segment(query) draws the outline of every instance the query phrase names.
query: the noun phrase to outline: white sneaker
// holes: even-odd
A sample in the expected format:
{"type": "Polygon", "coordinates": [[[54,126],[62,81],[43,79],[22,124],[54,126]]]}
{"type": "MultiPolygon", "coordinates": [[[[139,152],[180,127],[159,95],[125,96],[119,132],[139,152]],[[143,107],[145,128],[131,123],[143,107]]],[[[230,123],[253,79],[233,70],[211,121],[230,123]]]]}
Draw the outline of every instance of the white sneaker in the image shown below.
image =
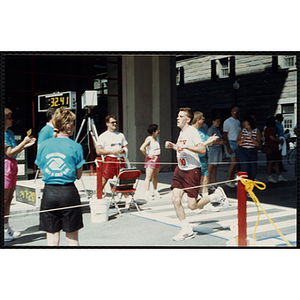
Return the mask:
{"type": "Polygon", "coordinates": [[[177,235],[173,237],[173,240],[176,241],[182,241],[187,239],[191,239],[195,237],[195,231],[194,233],[192,229],[188,230],[190,231],[184,230],[182,229],[177,235]]]}
{"type": "Polygon", "coordinates": [[[227,197],[224,191],[221,187],[218,187],[214,193],[218,195],[218,198],[212,202],[217,202],[222,204],[222,205],[225,210],[228,209],[229,205],[229,202],[227,197]]]}
{"type": "Polygon", "coordinates": [[[275,183],[277,183],[277,181],[271,176],[268,177],[268,182],[275,183]]]}
{"type": "Polygon", "coordinates": [[[157,189],[155,192],[154,190],[154,195],[155,199],[160,199],[161,197],[162,196],[158,193],[157,189]]]}
{"type": "Polygon", "coordinates": [[[7,242],[15,240],[13,239],[15,238],[11,235],[10,235],[8,230],[5,230],[4,233],[4,241],[7,242]]]}
{"type": "Polygon", "coordinates": [[[209,211],[218,212],[219,210],[220,209],[214,206],[210,203],[209,203],[207,204],[203,207],[204,210],[209,211]]]}
{"type": "Polygon", "coordinates": [[[278,181],[281,182],[287,182],[288,180],[281,175],[278,177],[278,181]]]}
{"type": "Polygon", "coordinates": [[[21,232],[12,230],[10,226],[8,226],[8,231],[9,235],[10,235],[15,238],[15,237],[19,237],[21,234],[21,232]]]}
{"type": "Polygon", "coordinates": [[[225,183],[228,187],[232,188],[235,188],[235,184],[232,182],[227,182],[225,183]]]}

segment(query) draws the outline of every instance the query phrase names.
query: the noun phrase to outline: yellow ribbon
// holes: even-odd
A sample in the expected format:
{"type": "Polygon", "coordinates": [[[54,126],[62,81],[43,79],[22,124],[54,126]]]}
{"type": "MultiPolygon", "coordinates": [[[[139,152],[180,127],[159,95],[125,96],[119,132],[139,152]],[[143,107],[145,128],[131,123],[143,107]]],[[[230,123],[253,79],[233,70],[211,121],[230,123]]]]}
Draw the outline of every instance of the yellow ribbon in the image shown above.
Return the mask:
{"type": "Polygon", "coordinates": [[[265,183],[256,181],[253,181],[249,179],[246,180],[241,177],[240,178],[240,179],[242,183],[245,187],[245,189],[249,194],[254,202],[257,208],[258,216],[253,235],[254,245],[255,247],[255,235],[257,227],[258,226],[260,213],[259,212],[259,206],[270,222],[275,228],[277,231],[287,244],[288,246],[292,247],[292,246],[285,238],[280,231],[269,217],[265,211],[262,207],[259,201],[256,196],[253,192],[253,188],[255,187],[261,190],[267,189],[265,183]]]}

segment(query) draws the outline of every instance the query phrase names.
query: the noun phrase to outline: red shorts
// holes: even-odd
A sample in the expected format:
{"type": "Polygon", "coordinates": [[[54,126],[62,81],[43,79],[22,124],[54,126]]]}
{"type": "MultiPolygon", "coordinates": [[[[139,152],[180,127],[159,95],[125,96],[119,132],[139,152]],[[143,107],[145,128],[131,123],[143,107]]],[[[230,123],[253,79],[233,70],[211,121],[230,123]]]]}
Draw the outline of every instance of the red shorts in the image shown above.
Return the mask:
{"type": "Polygon", "coordinates": [[[104,159],[104,161],[102,171],[102,177],[106,178],[107,179],[112,179],[115,175],[117,176],[122,168],[125,168],[125,161],[123,157],[122,158],[118,158],[107,156],[104,159]]]}
{"type": "Polygon", "coordinates": [[[18,168],[17,163],[18,163],[16,159],[10,159],[6,158],[5,161],[5,189],[10,189],[14,187],[16,187],[18,168]]]}
{"type": "Polygon", "coordinates": [[[175,169],[173,178],[171,188],[172,189],[176,188],[181,189],[193,187],[197,187],[190,189],[184,190],[190,198],[194,198],[196,199],[198,198],[199,188],[201,176],[201,169],[199,168],[194,169],[185,171],[181,170],[178,166],[175,169]]]}
{"type": "Polygon", "coordinates": [[[160,168],[160,157],[157,155],[156,155],[152,158],[146,157],[145,159],[145,163],[144,168],[147,168],[148,167],[152,169],[160,168]]]}

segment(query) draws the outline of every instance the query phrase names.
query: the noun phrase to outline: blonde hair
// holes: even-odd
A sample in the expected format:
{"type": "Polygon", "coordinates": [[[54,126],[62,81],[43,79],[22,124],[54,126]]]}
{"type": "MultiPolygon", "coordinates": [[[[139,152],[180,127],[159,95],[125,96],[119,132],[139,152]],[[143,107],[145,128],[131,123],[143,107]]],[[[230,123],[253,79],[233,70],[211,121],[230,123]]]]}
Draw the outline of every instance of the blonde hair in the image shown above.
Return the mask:
{"type": "Polygon", "coordinates": [[[199,120],[201,120],[203,116],[203,113],[199,111],[195,111],[197,112],[194,112],[194,116],[192,122],[192,124],[195,124],[199,118],[199,120]]]}
{"type": "Polygon", "coordinates": [[[75,119],[75,114],[71,111],[69,109],[61,108],[57,108],[54,114],[52,122],[54,127],[54,137],[57,137],[58,132],[63,131],[67,131],[70,126],[74,123],[75,119]]]}
{"type": "Polygon", "coordinates": [[[5,108],[5,120],[8,116],[9,118],[12,114],[12,110],[8,109],[10,108],[5,108]]]}

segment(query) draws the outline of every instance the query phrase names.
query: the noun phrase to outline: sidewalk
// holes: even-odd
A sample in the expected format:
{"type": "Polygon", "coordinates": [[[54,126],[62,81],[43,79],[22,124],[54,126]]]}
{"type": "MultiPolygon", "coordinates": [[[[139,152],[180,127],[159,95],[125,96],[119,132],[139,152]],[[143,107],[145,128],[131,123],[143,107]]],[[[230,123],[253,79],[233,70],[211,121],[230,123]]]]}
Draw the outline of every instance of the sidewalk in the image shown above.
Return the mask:
{"type": "MultiPolygon", "coordinates": [[[[142,174],[136,194],[136,199],[144,213],[139,214],[135,208],[132,209],[128,212],[124,212],[121,217],[112,206],[109,210],[109,218],[108,222],[102,223],[92,223],[89,204],[89,200],[86,196],[86,191],[95,198],[96,182],[96,176],[83,176],[81,180],[75,182],[81,196],[82,204],[86,205],[83,209],[84,228],[79,233],[80,246],[85,247],[162,247],[201,247],[206,246],[221,247],[225,247],[228,240],[209,232],[206,234],[200,233],[193,239],[180,242],[173,242],[172,237],[180,231],[179,223],[172,208],[170,184],[173,176],[173,172],[164,172],[159,174],[159,180],[158,189],[163,198],[146,203],[144,197],[144,179],[146,175],[142,174]],[[147,211],[153,211],[159,208],[162,215],[164,208],[172,211],[173,219],[172,224],[154,219],[148,217],[147,211]]],[[[21,231],[22,236],[9,243],[5,246],[46,246],[46,233],[38,230],[39,218],[38,212],[39,208],[32,205],[21,203],[14,198],[11,207],[11,215],[18,214],[22,214],[22,216],[11,217],[10,220],[11,227],[15,230],[21,231]]],[[[286,183],[272,184],[267,184],[267,189],[263,191],[254,190],[261,203],[269,203],[279,205],[288,206],[296,208],[296,179],[293,171],[294,166],[289,165],[284,161],[284,165],[288,172],[283,172],[283,176],[290,180],[286,183]],[[286,194],[291,198],[289,203],[278,203],[279,196],[282,195],[282,200],[286,201],[286,194]]],[[[267,182],[266,167],[264,161],[266,156],[260,152],[259,157],[257,181],[267,182]]],[[[226,180],[228,164],[223,164],[218,167],[217,180],[219,182],[226,180]]],[[[223,187],[230,201],[236,202],[236,189],[231,189],[223,184],[223,187]]],[[[216,215],[211,212],[207,212],[206,218],[214,220],[216,215]]],[[[60,246],[67,246],[65,239],[64,233],[62,233],[60,246]]],[[[43,186],[43,181],[39,178],[34,185],[43,186]]],[[[30,186],[34,186],[33,180],[29,180],[24,183],[30,186]]],[[[231,229],[226,227],[220,230],[227,231],[231,229]]],[[[194,213],[187,209],[186,213],[194,213]]]]}

